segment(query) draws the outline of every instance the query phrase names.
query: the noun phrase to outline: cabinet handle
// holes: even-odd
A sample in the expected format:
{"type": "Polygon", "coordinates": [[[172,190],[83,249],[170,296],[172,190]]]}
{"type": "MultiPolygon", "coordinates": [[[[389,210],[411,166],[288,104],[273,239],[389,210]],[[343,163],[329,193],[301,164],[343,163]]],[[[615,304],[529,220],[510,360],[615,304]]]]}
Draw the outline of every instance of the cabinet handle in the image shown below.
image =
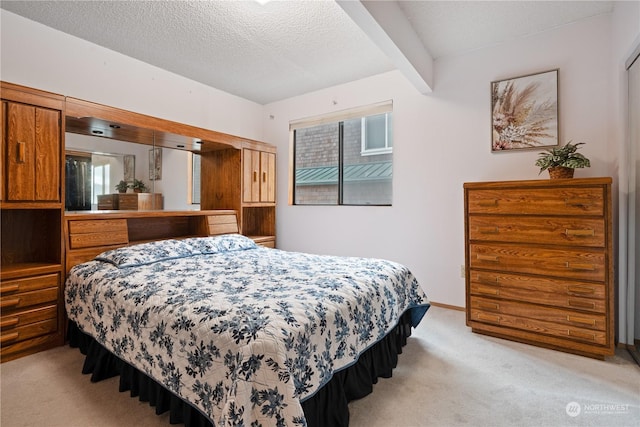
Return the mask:
{"type": "Polygon", "coordinates": [[[265,182],[266,182],[266,176],[267,176],[266,172],[263,172],[262,175],[262,181],[265,182]]]}
{"type": "Polygon", "coordinates": [[[499,310],[499,304],[497,303],[493,303],[483,302],[481,301],[477,303],[478,308],[486,310],[490,310],[497,311],[499,310]]]}
{"type": "Polygon", "coordinates": [[[592,201],[588,199],[565,199],[565,203],[567,206],[578,207],[586,208],[592,206],[592,201]]]}
{"type": "Polygon", "coordinates": [[[593,294],[595,293],[595,289],[591,287],[584,286],[580,286],[570,285],[567,288],[568,292],[576,293],[581,294],[593,294]]]}
{"type": "Polygon", "coordinates": [[[19,286],[18,284],[15,284],[11,285],[3,286],[0,290],[0,292],[5,293],[9,293],[14,292],[19,290],[19,286]]]}
{"type": "Polygon", "coordinates": [[[500,323],[500,316],[498,315],[494,315],[482,313],[477,313],[476,316],[478,320],[484,320],[493,322],[500,323]]]}
{"type": "Polygon", "coordinates": [[[595,326],[596,322],[595,319],[592,319],[567,315],[567,321],[572,322],[579,323],[591,326],[595,326]]]}
{"type": "Polygon", "coordinates": [[[478,201],[478,205],[484,207],[488,207],[497,206],[498,202],[497,198],[492,200],[482,200],[478,201]]]}
{"type": "Polygon", "coordinates": [[[25,144],[26,143],[18,141],[20,142],[17,142],[17,162],[20,163],[24,163],[25,161],[25,144]]]}
{"type": "Polygon", "coordinates": [[[589,339],[587,340],[595,341],[595,334],[571,330],[567,330],[567,335],[584,339],[589,339]]]}
{"type": "Polygon", "coordinates": [[[253,181],[256,182],[257,180],[257,171],[253,171],[253,181]]]}
{"type": "Polygon", "coordinates": [[[17,317],[10,317],[12,318],[3,319],[0,323],[0,328],[4,329],[4,328],[16,326],[19,322],[19,318],[17,317]]]}
{"type": "Polygon", "coordinates": [[[479,274],[477,274],[475,279],[477,282],[486,284],[491,285],[499,284],[499,277],[496,277],[495,280],[482,276],[479,274]]]}
{"type": "Polygon", "coordinates": [[[499,296],[499,289],[495,288],[479,287],[477,287],[477,292],[483,294],[499,296]]]}
{"type": "Polygon", "coordinates": [[[566,229],[564,233],[568,236],[579,236],[577,237],[586,236],[594,236],[596,232],[592,229],[566,229]]]}
{"type": "Polygon", "coordinates": [[[499,262],[499,260],[498,256],[493,255],[489,255],[477,254],[477,260],[482,261],[488,261],[495,262],[499,262]]]}
{"type": "Polygon", "coordinates": [[[597,267],[593,264],[573,263],[566,262],[566,268],[572,269],[575,270],[583,270],[594,271],[597,267]]]}
{"type": "Polygon", "coordinates": [[[595,309],[595,303],[593,302],[588,302],[576,300],[568,299],[568,305],[572,307],[582,308],[591,309],[595,309]]]}
{"type": "Polygon", "coordinates": [[[19,338],[19,333],[17,332],[12,332],[14,333],[7,334],[3,334],[0,338],[0,344],[5,344],[6,342],[13,341],[19,338]]]}
{"type": "Polygon", "coordinates": [[[4,308],[17,306],[20,302],[20,298],[10,298],[12,299],[7,299],[0,302],[0,308],[4,308]]]}
{"type": "Polygon", "coordinates": [[[481,234],[499,234],[499,228],[497,227],[479,227],[478,230],[481,234]]]}

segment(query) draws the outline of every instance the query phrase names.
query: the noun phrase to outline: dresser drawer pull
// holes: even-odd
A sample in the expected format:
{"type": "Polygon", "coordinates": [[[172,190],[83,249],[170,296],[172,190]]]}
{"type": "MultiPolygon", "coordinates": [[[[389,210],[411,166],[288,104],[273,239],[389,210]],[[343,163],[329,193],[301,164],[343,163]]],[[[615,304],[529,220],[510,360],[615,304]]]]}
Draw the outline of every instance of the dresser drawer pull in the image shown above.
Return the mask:
{"type": "Polygon", "coordinates": [[[4,329],[4,328],[16,326],[19,322],[19,318],[17,317],[10,317],[12,318],[3,319],[0,323],[0,328],[4,329]]]}
{"type": "Polygon", "coordinates": [[[494,315],[482,313],[477,313],[476,317],[477,317],[478,320],[484,320],[499,323],[500,321],[500,316],[498,315],[494,315]]]}
{"type": "Polygon", "coordinates": [[[478,229],[479,233],[484,234],[499,234],[499,228],[497,227],[479,227],[478,229]]]}
{"type": "Polygon", "coordinates": [[[10,298],[12,299],[7,299],[0,302],[0,308],[4,308],[17,306],[20,302],[20,298],[10,298]]]}
{"type": "Polygon", "coordinates": [[[572,307],[582,308],[591,309],[595,309],[595,303],[593,302],[589,302],[574,300],[568,299],[568,305],[572,307]]]}
{"type": "Polygon", "coordinates": [[[477,254],[477,260],[482,261],[499,262],[499,260],[498,256],[492,255],[487,255],[477,254]]]}
{"type": "Polygon", "coordinates": [[[4,286],[1,288],[1,292],[3,293],[7,293],[14,292],[19,290],[19,286],[18,284],[14,284],[12,285],[4,286]]]}
{"type": "Polygon", "coordinates": [[[591,200],[587,199],[565,199],[565,203],[567,206],[578,207],[586,208],[591,206],[593,204],[591,200]]]}
{"type": "Polygon", "coordinates": [[[568,337],[569,336],[590,340],[594,342],[596,338],[594,334],[579,331],[569,330],[567,332],[568,337]]]}
{"type": "Polygon", "coordinates": [[[591,236],[595,236],[595,231],[592,229],[566,229],[564,233],[568,236],[587,237],[591,236]]]}
{"type": "Polygon", "coordinates": [[[595,319],[592,319],[567,315],[567,321],[584,324],[587,325],[591,326],[595,326],[596,322],[595,319]]]}
{"type": "Polygon", "coordinates": [[[477,287],[477,292],[483,294],[489,295],[493,295],[498,296],[499,294],[499,289],[495,288],[479,287],[477,287]]]}
{"type": "Polygon", "coordinates": [[[13,341],[19,338],[19,333],[17,332],[12,332],[14,333],[4,334],[0,337],[0,344],[4,344],[8,342],[13,341]]]}
{"type": "Polygon", "coordinates": [[[497,206],[498,202],[497,198],[492,200],[482,200],[478,201],[478,205],[484,207],[490,207],[497,206]]]}
{"type": "Polygon", "coordinates": [[[499,305],[500,304],[496,303],[478,302],[477,304],[478,308],[486,310],[490,310],[497,311],[499,310],[499,305]]]}
{"type": "Polygon", "coordinates": [[[595,289],[591,287],[584,286],[580,286],[570,285],[567,288],[568,292],[582,294],[593,294],[595,293],[595,289]]]}
{"type": "Polygon", "coordinates": [[[573,263],[566,262],[566,268],[569,268],[575,270],[585,270],[592,271],[596,270],[596,266],[593,264],[573,263]]]}

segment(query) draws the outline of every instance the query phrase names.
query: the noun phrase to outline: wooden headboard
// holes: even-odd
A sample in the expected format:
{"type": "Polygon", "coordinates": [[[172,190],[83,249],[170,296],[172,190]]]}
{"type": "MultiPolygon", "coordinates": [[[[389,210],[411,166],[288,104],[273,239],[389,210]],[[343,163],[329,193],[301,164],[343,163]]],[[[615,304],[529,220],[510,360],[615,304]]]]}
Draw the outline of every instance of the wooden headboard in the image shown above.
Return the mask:
{"type": "Polygon", "coordinates": [[[207,211],[112,211],[74,212],[65,214],[65,236],[66,254],[65,265],[67,273],[76,264],[88,261],[104,251],[139,243],[176,238],[199,237],[212,236],[239,232],[236,210],[209,210],[207,211]]]}

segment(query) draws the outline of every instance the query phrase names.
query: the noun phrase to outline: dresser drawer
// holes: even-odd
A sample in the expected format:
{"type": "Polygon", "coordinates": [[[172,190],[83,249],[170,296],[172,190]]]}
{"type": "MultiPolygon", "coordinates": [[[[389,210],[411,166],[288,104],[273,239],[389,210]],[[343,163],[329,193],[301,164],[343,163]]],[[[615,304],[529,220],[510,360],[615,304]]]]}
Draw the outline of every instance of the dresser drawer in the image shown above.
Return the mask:
{"type": "Polygon", "coordinates": [[[532,304],[496,299],[472,296],[470,301],[472,309],[493,313],[510,315],[524,318],[540,320],[563,325],[603,331],[606,329],[606,316],[593,313],[584,313],[532,304]]]}
{"type": "Polygon", "coordinates": [[[8,311],[50,302],[56,302],[58,295],[58,287],[41,290],[26,292],[14,295],[8,295],[0,298],[0,307],[4,315],[8,311]]]}
{"type": "Polygon", "coordinates": [[[519,214],[542,215],[555,215],[602,216],[604,212],[604,191],[602,187],[559,187],[555,188],[521,189],[487,189],[469,190],[467,194],[468,214],[482,213],[493,214],[519,214]]]}
{"type": "Polygon", "coordinates": [[[603,218],[593,219],[582,217],[578,218],[531,216],[517,216],[506,219],[503,217],[487,215],[474,215],[469,217],[468,222],[469,239],[473,241],[487,241],[560,245],[596,247],[605,247],[605,226],[603,218]]]}
{"type": "Polygon", "coordinates": [[[0,289],[0,296],[14,295],[18,293],[54,287],[59,285],[59,274],[49,274],[12,280],[1,281],[0,289]]]}
{"type": "MultiPolygon", "coordinates": [[[[604,331],[595,330],[572,326],[568,326],[542,320],[531,319],[507,314],[499,314],[476,309],[470,309],[471,322],[480,322],[486,324],[498,325],[502,327],[515,329],[564,338],[571,341],[600,345],[608,345],[608,340],[607,333],[604,331]]],[[[543,342],[543,338],[540,338],[540,342],[543,342]]],[[[508,330],[504,331],[508,334],[508,330]]]]}
{"type": "Polygon", "coordinates": [[[474,269],[483,269],[513,273],[522,273],[596,281],[603,282],[606,276],[606,257],[604,252],[595,250],[550,249],[504,244],[470,244],[469,249],[469,266],[474,269]]]}
{"type": "Polygon", "coordinates": [[[547,278],[474,271],[470,272],[470,294],[476,296],[493,297],[502,299],[520,301],[553,306],[599,313],[606,313],[606,308],[604,284],[572,282],[547,278]]]}

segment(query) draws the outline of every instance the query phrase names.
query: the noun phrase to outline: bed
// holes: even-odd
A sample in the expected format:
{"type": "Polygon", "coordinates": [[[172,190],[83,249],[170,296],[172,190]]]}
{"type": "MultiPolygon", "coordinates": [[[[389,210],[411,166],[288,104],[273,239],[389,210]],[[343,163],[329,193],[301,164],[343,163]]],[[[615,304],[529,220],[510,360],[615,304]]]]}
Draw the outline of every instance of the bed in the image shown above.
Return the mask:
{"type": "Polygon", "coordinates": [[[189,426],[206,425],[221,426],[232,425],[293,426],[348,425],[347,401],[367,395],[378,377],[389,377],[407,338],[429,308],[429,301],[413,275],[405,266],[385,260],[314,255],[264,248],[239,233],[220,236],[161,240],[110,250],[71,268],[65,284],[65,303],[70,325],[70,343],[87,355],[83,372],[92,372],[93,380],[120,374],[121,390],[127,390],[156,406],[156,412],[171,411],[171,422],[182,422],[189,426]]]}

